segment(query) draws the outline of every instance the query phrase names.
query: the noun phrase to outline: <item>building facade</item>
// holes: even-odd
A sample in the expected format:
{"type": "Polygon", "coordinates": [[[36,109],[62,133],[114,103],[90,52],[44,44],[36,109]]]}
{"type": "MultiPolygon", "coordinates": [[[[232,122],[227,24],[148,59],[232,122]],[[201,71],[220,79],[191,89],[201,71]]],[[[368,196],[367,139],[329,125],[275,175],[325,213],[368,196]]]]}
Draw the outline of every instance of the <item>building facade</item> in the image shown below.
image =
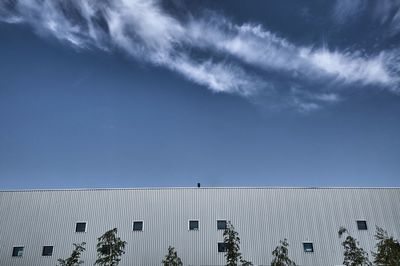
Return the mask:
{"type": "Polygon", "coordinates": [[[96,259],[96,248],[97,238],[111,228],[118,228],[118,236],[127,241],[126,254],[122,256],[121,265],[131,265],[145,266],[161,265],[162,258],[167,254],[168,246],[174,246],[185,265],[224,265],[225,259],[222,245],[224,225],[230,220],[241,238],[240,251],[246,260],[252,261],[254,265],[270,265],[273,250],[285,237],[289,243],[289,257],[301,266],[316,266],[341,265],[343,260],[343,239],[338,237],[339,226],[344,226],[369,254],[376,250],[374,237],[376,225],[383,228],[396,238],[400,239],[400,188],[159,188],[149,189],[101,189],[0,191],[0,266],[23,265],[55,266],[58,258],[67,258],[73,250],[73,243],[86,242],[86,250],[82,255],[83,265],[93,265],[96,259]]]}

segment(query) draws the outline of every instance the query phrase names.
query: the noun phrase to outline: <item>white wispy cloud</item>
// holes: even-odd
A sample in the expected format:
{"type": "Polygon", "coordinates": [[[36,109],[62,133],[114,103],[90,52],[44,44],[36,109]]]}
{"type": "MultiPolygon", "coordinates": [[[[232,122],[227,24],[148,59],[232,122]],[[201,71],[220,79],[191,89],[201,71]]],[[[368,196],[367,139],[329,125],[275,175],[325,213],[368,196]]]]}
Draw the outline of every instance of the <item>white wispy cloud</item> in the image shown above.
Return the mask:
{"type": "Polygon", "coordinates": [[[376,2],[374,18],[380,22],[382,24],[387,24],[390,30],[390,34],[392,35],[396,35],[400,34],[400,1],[385,0],[381,0],[383,1],[376,2]]]}
{"type": "Polygon", "coordinates": [[[327,105],[334,104],[341,101],[342,99],[337,93],[327,92],[318,92],[310,91],[302,89],[296,87],[292,87],[290,90],[289,105],[296,107],[296,109],[304,113],[308,113],[313,111],[318,110],[327,105]]]}
{"type": "Polygon", "coordinates": [[[397,82],[397,79],[395,75],[386,63],[387,58],[382,54],[368,58],[362,56],[349,53],[342,53],[335,51],[333,52],[323,49],[314,51],[304,50],[301,54],[311,65],[314,68],[322,71],[329,75],[333,75],[347,83],[358,82],[362,84],[381,84],[390,86],[397,82]]]}
{"type": "Polygon", "coordinates": [[[157,1],[145,0],[123,0],[106,2],[73,0],[69,1],[46,0],[42,1],[31,0],[11,1],[0,4],[3,21],[8,22],[29,24],[39,33],[53,36],[74,46],[82,49],[96,47],[107,50],[119,49],[139,60],[166,67],[183,75],[189,79],[216,92],[234,93],[245,96],[252,95],[266,82],[254,75],[247,73],[243,68],[233,63],[227,63],[210,58],[206,60],[197,60],[182,46],[186,43],[187,33],[184,25],[176,19],[163,11],[157,1]]]}
{"type": "Polygon", "coordinates": [[[308,47],[296,46],[283,38],[277,36],[271,32],[263,29],[261,25],[244,24],[239,26],[230,24],[222,19],[219,20],[223,22],[219,24],[212,20],[206,21],[193,21],[191,27],[191,33],[194,37],[195,43],[199,43],[203,45],[213,46],[217,49],[226,53],[233,55],[249,64],[258,65],[266,70],[277,71],[285,71],[293,75],[301,75],[305,77],[316,76],[322,76],[338,78],[347,83],[358,82],[364,84],[380,84],[390,86],[396,85],[398,81],[397,71],[390,66],[391,55],[383,53],[376,55],[369,56],[358,53],[354,53],[334,51],[330,51],[325,48],[315,49],[308,47]]]}
{"type": "Polygon", "coordinates": [[[193,81],[204,85],[217,92],[224,92],[233,93],[245,96],[250,96],[255,94],[262,89],[266,89],[267,82],[259,80],[255,83],[253,77],[234,65],[230,65],[225,63],[215,63],[209,60],[202,62],[194,62],[190,59],[183,57],[182,57],[169,61],[169,67],[184,75],[193,81]]]}
{"type": "Polygon", "coordinates": [[[352,19],[356,19],[357,15],[361,13],[367,5],[367,1],[361,0],[337,0],[334,7],[333,12],[333,16],[336,21],[341,24],[343,24],[347,22],[352,19]]]}
{"type": "Polygon", "coordinates": [[[396,35],[400,33],[400,1],[396,0],[383,0],[375,1],[353,0],[336,0],[334,3],[332,16],[335,21],[340,24],[348,23],[360,19],[360,15],[364,13],[371,19],[386,27],[389,32],[389,35],[396,35]],[[368,13],[368,9],[373,11],[368,13]]]}
{"type": "MultiPolygon", "coordinates": [[[[280,91],[276,84],[291,87],[288,82],[295,83],[305,79],[308,83],[322,80],[331,81],[340,84],[375,85],[394,91],[399,91],[399,82],[398,51],[382,51],[377,54],[366,54],[359,51],[341,51],[295,44],[281,36],[266,29],[262,25],[249,23],[237,24],[223,16],[211,12],[198,17],[188,16],[184,19],[179,19],[163,9],[159,1],[153,0],[117,0],[111,1],[81,0],[3,0],[0,4],[0,20],[7,23],[23,23],[31,25],[39,34],[52,36],[80,49],[97,48],[110,51],[117,49],[140,61],[168,68],[194,82],[204,86],[215,92],[231,93],[247,97],[256,97],[262,91],[275,90],[280,91]],[[279,79],[273,74],[279,74],[279,79]]],[[[306,86],[298,86],[298,90],[282,90],[282,97],[293,98],[292,104],[303,110],[315,110],[326,104],[342,100],[337,92],[319,90],[313,91],[306,86]]],[[[342,19],[352,13],[361,2],[346,1],[335,11],[342,19]]]]}

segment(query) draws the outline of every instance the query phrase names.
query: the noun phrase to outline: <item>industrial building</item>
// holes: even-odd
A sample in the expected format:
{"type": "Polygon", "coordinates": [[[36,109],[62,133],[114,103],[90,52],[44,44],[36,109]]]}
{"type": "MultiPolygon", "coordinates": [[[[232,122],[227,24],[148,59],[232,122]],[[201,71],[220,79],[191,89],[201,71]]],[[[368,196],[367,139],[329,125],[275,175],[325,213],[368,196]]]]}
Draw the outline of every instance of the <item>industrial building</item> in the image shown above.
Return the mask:
{"type": "Polygon", "coordinates": [[[174,246],[185,265],[224,265],[223,233],[227,220],[232,222],[241,239],[240,251],[246,260],[252,261],[254,265],[269,265],[272,259],[272,251],[285,237],[289,243],[289,257],[301,266],[318,266],[341,265],[343,260],[342,239],[338,237],[339,226],[344,226],[369,254],[376,249],[374,236],[376,224],[396,238],[400,239],[400,188],[139,188],[135,189],[83,189],[0,191],[0,266],[25,265],[55,266],[58,258],[66,258],[72,253],[74,243],[86,242],[86,250],[82,255],[83,265],[93,265],[96,259],[96,239],[109,229],[118,228],[118,236],[127,241],[126,252],[122,257],[121,266],[127,265],[148,266],[160,265],[163,258],[167,253],[168,246],[174,246]]]}

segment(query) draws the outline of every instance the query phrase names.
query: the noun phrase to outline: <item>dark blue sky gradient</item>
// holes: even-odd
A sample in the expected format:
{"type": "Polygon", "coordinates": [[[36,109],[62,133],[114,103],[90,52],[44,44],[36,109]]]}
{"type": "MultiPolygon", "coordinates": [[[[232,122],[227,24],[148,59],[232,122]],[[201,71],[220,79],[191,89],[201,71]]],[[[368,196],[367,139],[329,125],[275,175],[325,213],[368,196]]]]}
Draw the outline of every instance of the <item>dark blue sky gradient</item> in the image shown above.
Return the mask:
{"type": "MultiPolygon", "coordinates": [[[[0,189],[25,188],[119,187],[195,186],[196,181],[208,186],[400,186],[400,96],[383,90],[376,90],[370,86],[347,85],[344,100],[311,113],[303,113],[292,110],[271,110],[263,104],[238,96],[213,92],[191,82],[176,73],[131,59],[119,52],[102,52],[96,49],[80,50],[50,38],[39,37],[27,25],[0,24],[0,189]]],[[[333,26],[330,34],[320,34],[319,23],[304,35],[300,33],[310,22],[285,24],[281,20],[290,20],[290,11],[286,17],[273,16],[273,10],[236,3],[227,5],[212,1],[208,7],[233,17],[237,22],[256,21],[266,25],[273,31],[279,31],[295,43],[319,42],[336,34],[333,26]],[[272,15],[266,17],[264,11],[272,15]]],[[[292,1],[290,6],[283,8],[298,10],[292,1]]],[[[196,8],[202,1],[185,8],[196,8]]],[[[344,44],[337,40],[338,47],[344,44]]]]}

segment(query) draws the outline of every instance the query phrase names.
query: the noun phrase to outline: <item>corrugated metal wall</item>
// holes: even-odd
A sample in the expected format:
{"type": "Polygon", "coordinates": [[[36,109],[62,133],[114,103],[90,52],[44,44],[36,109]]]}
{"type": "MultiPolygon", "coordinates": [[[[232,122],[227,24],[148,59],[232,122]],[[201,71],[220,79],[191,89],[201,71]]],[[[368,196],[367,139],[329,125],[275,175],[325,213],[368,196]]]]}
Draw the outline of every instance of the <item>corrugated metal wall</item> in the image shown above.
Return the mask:
{"type": "Polygon", "coordinates": [[[341,265],[343,250],[337,233],[340,226],[345,226],[360,242],[363,248],[370,253],[375,249],[374,233],[376,224],[381,226],[396,238],[400,238],[400,189],[355,189],[253,188],[167,188],[165,189],[125,189],[16,191],[0,192],[0,266],[21,265],[56,265],[57,259],[68,257],[73,248],[72,243],[87,242],[86,251],[82,257],[86,265],[93,265],[96,258],[95,245],[98,237],[108,230],[117,226],[120,238],[128,242],[125,254],[122,258],[120,265],[160,265],[169,245],[174,246],[185,265],[225,265],[224,253],[217,252],[217,243],[222,241],[222,231],[216,229],[216,222],[219,218],[232,221],[241,239],[241,251],[244,257],[257,265],[269,265],[272,259],[271,252],[284,237],[289,241],[289,255],[299,265],[341,265]],[[132,232],[132,223],[135,219],[144,221],[144,232],[132,232]],[[86,233],[75,233],[75,226],[77,221],[86,221],[88,225],[86,233]],[[24,257],[11,257],[13,246],[24,246],[24,257]],[[46,245],[54,246],[53,256],[42,258],[42,248],[46,245]],[[306,241],[314,242],[314,253],[304,253],[302,245],[306,241]],[[188,223],[190,219],[199,220],[199,231],[188,231],[188,223]],[[357,230],[356,220],[366,220],[369,228],[365,231],[357,230]]]}

